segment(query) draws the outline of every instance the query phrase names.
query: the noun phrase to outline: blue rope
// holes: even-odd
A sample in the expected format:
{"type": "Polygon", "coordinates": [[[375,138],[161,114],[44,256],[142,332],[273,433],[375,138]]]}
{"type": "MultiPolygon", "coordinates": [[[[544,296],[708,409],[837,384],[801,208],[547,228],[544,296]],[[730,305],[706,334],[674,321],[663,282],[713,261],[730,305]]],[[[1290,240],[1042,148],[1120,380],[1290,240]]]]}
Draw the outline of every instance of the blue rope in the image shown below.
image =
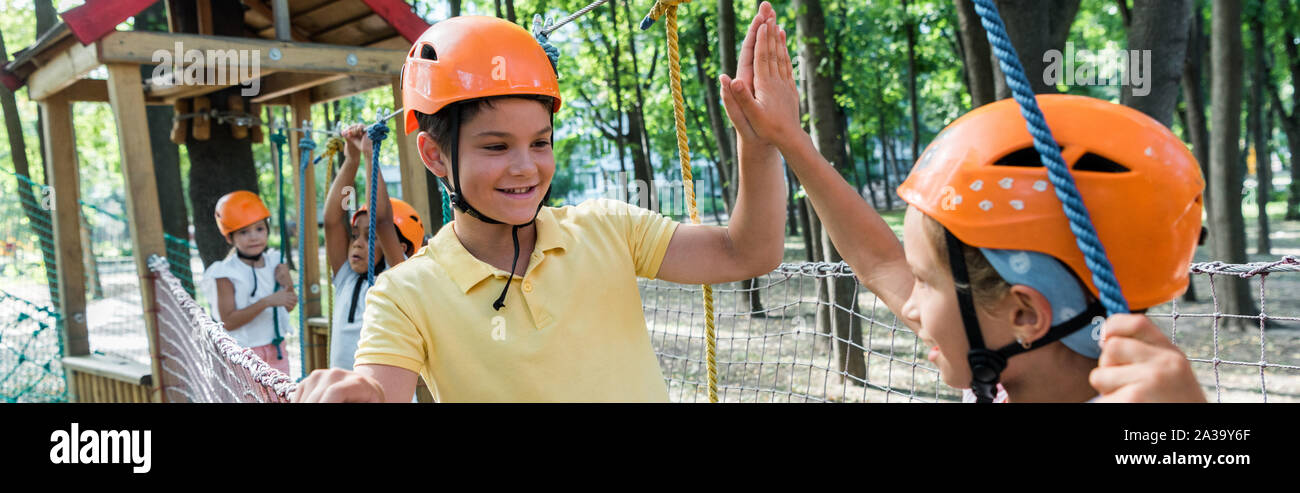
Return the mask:
{"type": "Polygon", "coordinates": [[[549,20],[544,27],[541,14],[534,14],[533,25],[534,36],[545,52],[558,78],[558,61],[560,54],[560,50],[548,41],[549,36],[543,28],[551,25],[549,20]]]}
{"type": "Polygon", "coordinates": [[[1039,107],[1015,50],[1010,41],[999,13],[992,0],[974,0],[974,7],[980,17],[989,42],[1024,117],[1030,134],[1058,198],[1062,202],[1070,227],[1083,254],[1094,283],[1098,288],[1102,304],[1110,314],[1129,313],[1129,306],[1116,279],[1111,265],[1072,177],[1039,107]]]}
{"type": "MultiPolygon", "coordinates": [[[[299,259],[303,263],[309,254],[306,250],[305,205],[305,197],[313,191],[307,189],[307,175],[310,171],[311,153],[316,147],[316,143],[311,139],[309,132],[303,132],[304,136],[299,142],[300,163],[298,205],[298,229],[300,254],[299,259]]],[[[303,366],[303,374],[306,374],[307,335],[305,300],[305,292],[307,288],[305,264],[298,267],[299,275],[298,304],[298,313],[300,337],[300,356],[303,366]]]]}
{"type": "MultiPolygon", "coordinates": [[[[273,147],[272,155],[279,183],[278,197],[279,201],[279,213],[281,240],[280,262],[284,264],[284,248],[287,242],[287,233],[284,222],[285,213],[284,208],[284,196],[282,166],[282,160],[283,146],[287,140],[282,131],[278,131],[270,136],[273,147]]],[[[271,307],[274,333],[272,344],[276,345],[277,359],[282,358],[281,344],[283,340],[278,322],[278,307],[271,307]]]]}
{"type": "Polygon", "coordinates": [[[374,286],[374,270],[375,258],[374,247],[376,239],[377,193],[375,186],[376,179],[379,175],[379,154],[382,141],[387,138],[389,131],[384,118],[367,128],[367,134],[372,142],[372,150],[371,177],[367,184],[369,198],[368,217],[369,226],[368,239],[367,281],[374,286]]]}

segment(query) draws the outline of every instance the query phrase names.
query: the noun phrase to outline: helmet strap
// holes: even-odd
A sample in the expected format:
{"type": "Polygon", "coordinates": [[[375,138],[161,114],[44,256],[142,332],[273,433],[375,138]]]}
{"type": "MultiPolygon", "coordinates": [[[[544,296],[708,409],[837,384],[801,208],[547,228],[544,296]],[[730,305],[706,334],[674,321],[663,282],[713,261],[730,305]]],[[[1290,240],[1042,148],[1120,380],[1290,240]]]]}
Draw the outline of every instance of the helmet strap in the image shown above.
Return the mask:
{"type": "Polygon", "coordinates": [[[1106,314],[1104,307],[1097,301],[1091,301],[1083,313],[1050,328],[1044,336],[1027,345],[1013,342],[995,350],[990,350],[985,346],[974,305],[971,286],[963,252],[964,244],[945,228],[949,262],[953,275],[955,288],[970,350],[966,356],[972,373],[971,389],[978,403],[992,403],[996,394],[1001,372],[1005,370],[1008,359],[1016,355],[1046,346],[1091,324],[1093,319],[1106,314]]]}
{"type": "Polygon", "coordinates": [[[971,388],[979,403],[991,403],[996,395],[996,388],[1000,374],[1006,368],[1006,358],[997,352],[986,349],[975,310],[966,264],[964,259],[963,244],[945,227],[945,232],[949,261],[954,281],[954,287],[957,297],[965,331],[970,349],[967,355],[972,377],[971,388]]]}
{"type": "MultiPolygon", "coordinates": [[[[449,187],[449,199],[461,212],[487,224],[507,224],[483,214],[469,204],[460,190],[459,147],[461,107],[457,104],[451,107],[451,137],[452,147],[450,151],[451,171],[454,187],[449,187]]],[[[514,250],[511,265],[511,270],[506,284],[498,298],[493,304],[493,308],[498,311],[504,307],[504,301],[513,277],[520,253],[518,234],[519,229],[534,224],[541,209],[549,201],[551,190],[549,185],[532,218],[527,223],[512,225],[511,233],[514,250]]],[[[554,142],[554,112],[550,113],[552,128],[550,142],[553,148],[554,142]]]]}

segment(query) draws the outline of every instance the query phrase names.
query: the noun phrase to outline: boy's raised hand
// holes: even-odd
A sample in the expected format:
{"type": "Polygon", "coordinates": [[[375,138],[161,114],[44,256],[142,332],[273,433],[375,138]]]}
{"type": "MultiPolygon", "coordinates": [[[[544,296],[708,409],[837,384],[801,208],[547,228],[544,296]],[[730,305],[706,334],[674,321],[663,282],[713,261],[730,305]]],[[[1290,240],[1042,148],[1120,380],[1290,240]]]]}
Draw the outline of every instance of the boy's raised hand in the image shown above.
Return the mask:
{"type": "Polygon", "coordinates": [[[743,82],[749,88],[753,88],[754,74],[753,61],[758,29],[770,19],[774,19],[776,14],[769,2],[763,1],[760,6],[748,29],[742,44],[742,48],[736,69],[737,71],[735,79],[743,82]]]}
{"type": "Polygon", "coordinates": [[[1091,372],[1089,382],[1101,395],[1097,402],[1205,402],[1205,397],[1185,355],[1165,337],[1146,316],[1133,314],[1122,314],[1109,317],[1104,326],[1101,355],[1098,367],[1091,372]]]}
{"type": "Polygon", "coordinates": [[[799,119],[798,94],[786,41],[785,31],[776,24],[775,15],[764,16],[761,8],[758,17],[765,17],[756,30],[752,29],[745,42],[745,46],[753,45],[753,52],[748,64],[752,69],[753,83],[748,83],[743,79],[746,59],[742,55],[742,66],[738,71],[738,78],[734,80],[724,74],[721,78],[723,99],[728,115],[741,138],[765,142],[779,147],[803,134],[799,119]]]}

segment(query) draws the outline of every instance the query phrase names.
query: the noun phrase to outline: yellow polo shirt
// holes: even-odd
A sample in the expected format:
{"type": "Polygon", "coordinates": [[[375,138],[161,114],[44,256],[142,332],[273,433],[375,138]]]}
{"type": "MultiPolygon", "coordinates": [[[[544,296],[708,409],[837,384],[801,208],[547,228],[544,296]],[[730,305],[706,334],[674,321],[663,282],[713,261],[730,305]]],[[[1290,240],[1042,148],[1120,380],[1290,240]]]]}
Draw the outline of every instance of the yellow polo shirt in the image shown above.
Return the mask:
{"type": "Polygon", "coordinates": [[[523,277],[515,275],[501,311],[491,308],[506,282],[507,273],[470,255],[451,228],[446,226],[412,258],[383,273],[368,293],[355,365],[378,364],[402,368],[421,374],[438,402],[667,402],[667,388],[649,339],[636,277],[655,277],[678,223],[659,214],[618,201],[597,198],[575,207],[542,208],[536,218],[537,240],[523,277]]]}

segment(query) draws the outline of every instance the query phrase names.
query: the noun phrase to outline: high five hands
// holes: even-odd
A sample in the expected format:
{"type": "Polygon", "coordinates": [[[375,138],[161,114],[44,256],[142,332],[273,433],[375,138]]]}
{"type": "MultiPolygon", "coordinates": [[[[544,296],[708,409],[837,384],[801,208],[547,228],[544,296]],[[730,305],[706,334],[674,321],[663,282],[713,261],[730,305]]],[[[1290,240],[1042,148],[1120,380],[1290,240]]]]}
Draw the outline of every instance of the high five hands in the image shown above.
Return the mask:
{"type": "Polygon", "coordinates": [[[723,102],[740,140],[752,143],[763,143],[778,147],[803,134],[799,119],[799,98],[787,44],[786,32],[776,22],[776,13],[768,2],[763,2],[750,25],[743,43],[735,79],[725,74],[719,77],[723,102]]]}

